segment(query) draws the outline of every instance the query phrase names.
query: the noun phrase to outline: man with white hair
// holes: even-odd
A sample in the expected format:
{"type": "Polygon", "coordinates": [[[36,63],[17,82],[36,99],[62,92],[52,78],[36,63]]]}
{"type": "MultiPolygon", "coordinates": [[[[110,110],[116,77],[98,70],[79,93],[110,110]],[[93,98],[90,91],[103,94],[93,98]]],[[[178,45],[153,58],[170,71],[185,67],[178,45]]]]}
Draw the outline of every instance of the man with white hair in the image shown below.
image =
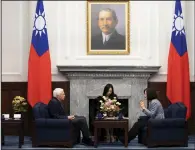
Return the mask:
{"type": "MultiPolygon", "coordinates": [[[[85,144],[93,146],[94,144],[91,139],[90,136],[89,130],[86,119],[84,116],[66,115],[62,102],[65,98],[65,94],[63,89],[59,88],[55,88],[53,92],[53,97],[48,104],[49,113],[52,118],[61,119],[67,119],[71,120],[74,127],[75,131],[78,131],[79,129],[79,133],[81,130],[83,137],[82,142],[85,144]]],[[[76,141],[78,137],[75,137],[74,141],[76,141]]],[[[74,134],[76,134],[75,132],[74,134]]]]}

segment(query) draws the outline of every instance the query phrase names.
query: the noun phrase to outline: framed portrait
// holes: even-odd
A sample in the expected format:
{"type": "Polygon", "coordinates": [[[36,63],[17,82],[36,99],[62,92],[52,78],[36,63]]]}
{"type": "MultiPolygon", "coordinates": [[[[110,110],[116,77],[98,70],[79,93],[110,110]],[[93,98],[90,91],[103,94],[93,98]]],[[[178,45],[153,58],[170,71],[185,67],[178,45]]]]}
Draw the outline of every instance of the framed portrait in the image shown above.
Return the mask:
{"type": "Polygon", "coordinates": [[[130,48],[129,44],[130,40],[129,29],[130,28],[129,21],[129,1],[126,0],[122,1],[110,0],[104,1],[92,0],[88,0],[87,3],[87,54],[90,55],[128,55],[130,52],[130,48]]]}

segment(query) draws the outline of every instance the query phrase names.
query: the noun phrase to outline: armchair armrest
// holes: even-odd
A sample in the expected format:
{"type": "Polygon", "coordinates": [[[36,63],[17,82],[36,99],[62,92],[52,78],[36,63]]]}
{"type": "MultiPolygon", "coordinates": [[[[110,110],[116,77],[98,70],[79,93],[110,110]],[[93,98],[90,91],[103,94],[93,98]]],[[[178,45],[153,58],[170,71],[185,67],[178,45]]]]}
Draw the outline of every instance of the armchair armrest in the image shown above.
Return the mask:
{"type": "Polygon", "coordinates": [[[148,122],[148,127],[155,128],[160,128],[167,127],[165,128],[177,127],[179,128],[187,126],[186,125],[186,120],[182,118],[168,118],[164,119],[149,119],[148,122]]]}
{"type": "Polygon", "coordinates": [[[70,128],[71,126],[71,121],[67,119],[46,119],[40,118],[42,119],[35,119],[35,125],[38,127],[53,127],[66,128],[70,128]]]}

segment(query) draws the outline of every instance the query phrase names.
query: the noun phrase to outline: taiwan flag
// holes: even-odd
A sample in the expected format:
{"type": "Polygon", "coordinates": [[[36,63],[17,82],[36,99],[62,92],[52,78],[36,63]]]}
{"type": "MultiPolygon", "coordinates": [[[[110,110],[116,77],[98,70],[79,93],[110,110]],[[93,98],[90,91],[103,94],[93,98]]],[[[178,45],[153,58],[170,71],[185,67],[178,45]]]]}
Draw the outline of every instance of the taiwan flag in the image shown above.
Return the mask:
{"type": "Polygon", "coordinates": [[[28,99],[29,103],[32,107],[38,102],[42,102],[46,104],[48,103],[51,98],[51,63],[49,50],[48,39],[47,31],[46,26],[45,12],[44,11],[43,1],[39,0],[37,2],[37,3],[33,29],[32,38],[28,63],[28,99]]]}
{"type": "Polygon", "coordinates": [[[189,64],[187,48],[186,37],[185,33],[183,17],[181,3],[179,0],[177,0],[175,4],[174,21],[173,20],[172,34],[169,52],[168,61],[167,85],[167,96],[169,100],[173,103],[178,102],[183,102],[187,108],[187,114],[186,118],[189,118],[191,113],[190,94],[190,85],[189,68],[189,64]]]}

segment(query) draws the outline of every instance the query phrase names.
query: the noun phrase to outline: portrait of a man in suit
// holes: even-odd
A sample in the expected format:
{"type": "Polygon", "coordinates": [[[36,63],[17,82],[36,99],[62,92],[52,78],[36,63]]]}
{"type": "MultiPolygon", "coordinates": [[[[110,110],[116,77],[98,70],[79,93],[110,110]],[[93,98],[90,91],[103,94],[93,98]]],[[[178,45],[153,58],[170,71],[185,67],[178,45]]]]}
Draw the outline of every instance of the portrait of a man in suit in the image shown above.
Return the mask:
{"type": "Polygon", "coordinates": [[[118,25],[118,19],[115,10],[114,10],[110,8],[102,8],[104,9],[100,10],[97,18],[98,26],[101,32],[98,35],[92,36],[91,41],[91,49],[94,50],[125,50],[126,46],[125,36],[118,33],[116,29],[117,23],[118,25]]]}
{"type": "Polygon", "coordinates": [[[87,54],[98,55],[128,55],[130,51],[129,45],[130,41],[129,26],[130,28],[129,21],[129,1],[98,1],[94,0],[92,1],[88,1],[87,4],[87,54]]]}

